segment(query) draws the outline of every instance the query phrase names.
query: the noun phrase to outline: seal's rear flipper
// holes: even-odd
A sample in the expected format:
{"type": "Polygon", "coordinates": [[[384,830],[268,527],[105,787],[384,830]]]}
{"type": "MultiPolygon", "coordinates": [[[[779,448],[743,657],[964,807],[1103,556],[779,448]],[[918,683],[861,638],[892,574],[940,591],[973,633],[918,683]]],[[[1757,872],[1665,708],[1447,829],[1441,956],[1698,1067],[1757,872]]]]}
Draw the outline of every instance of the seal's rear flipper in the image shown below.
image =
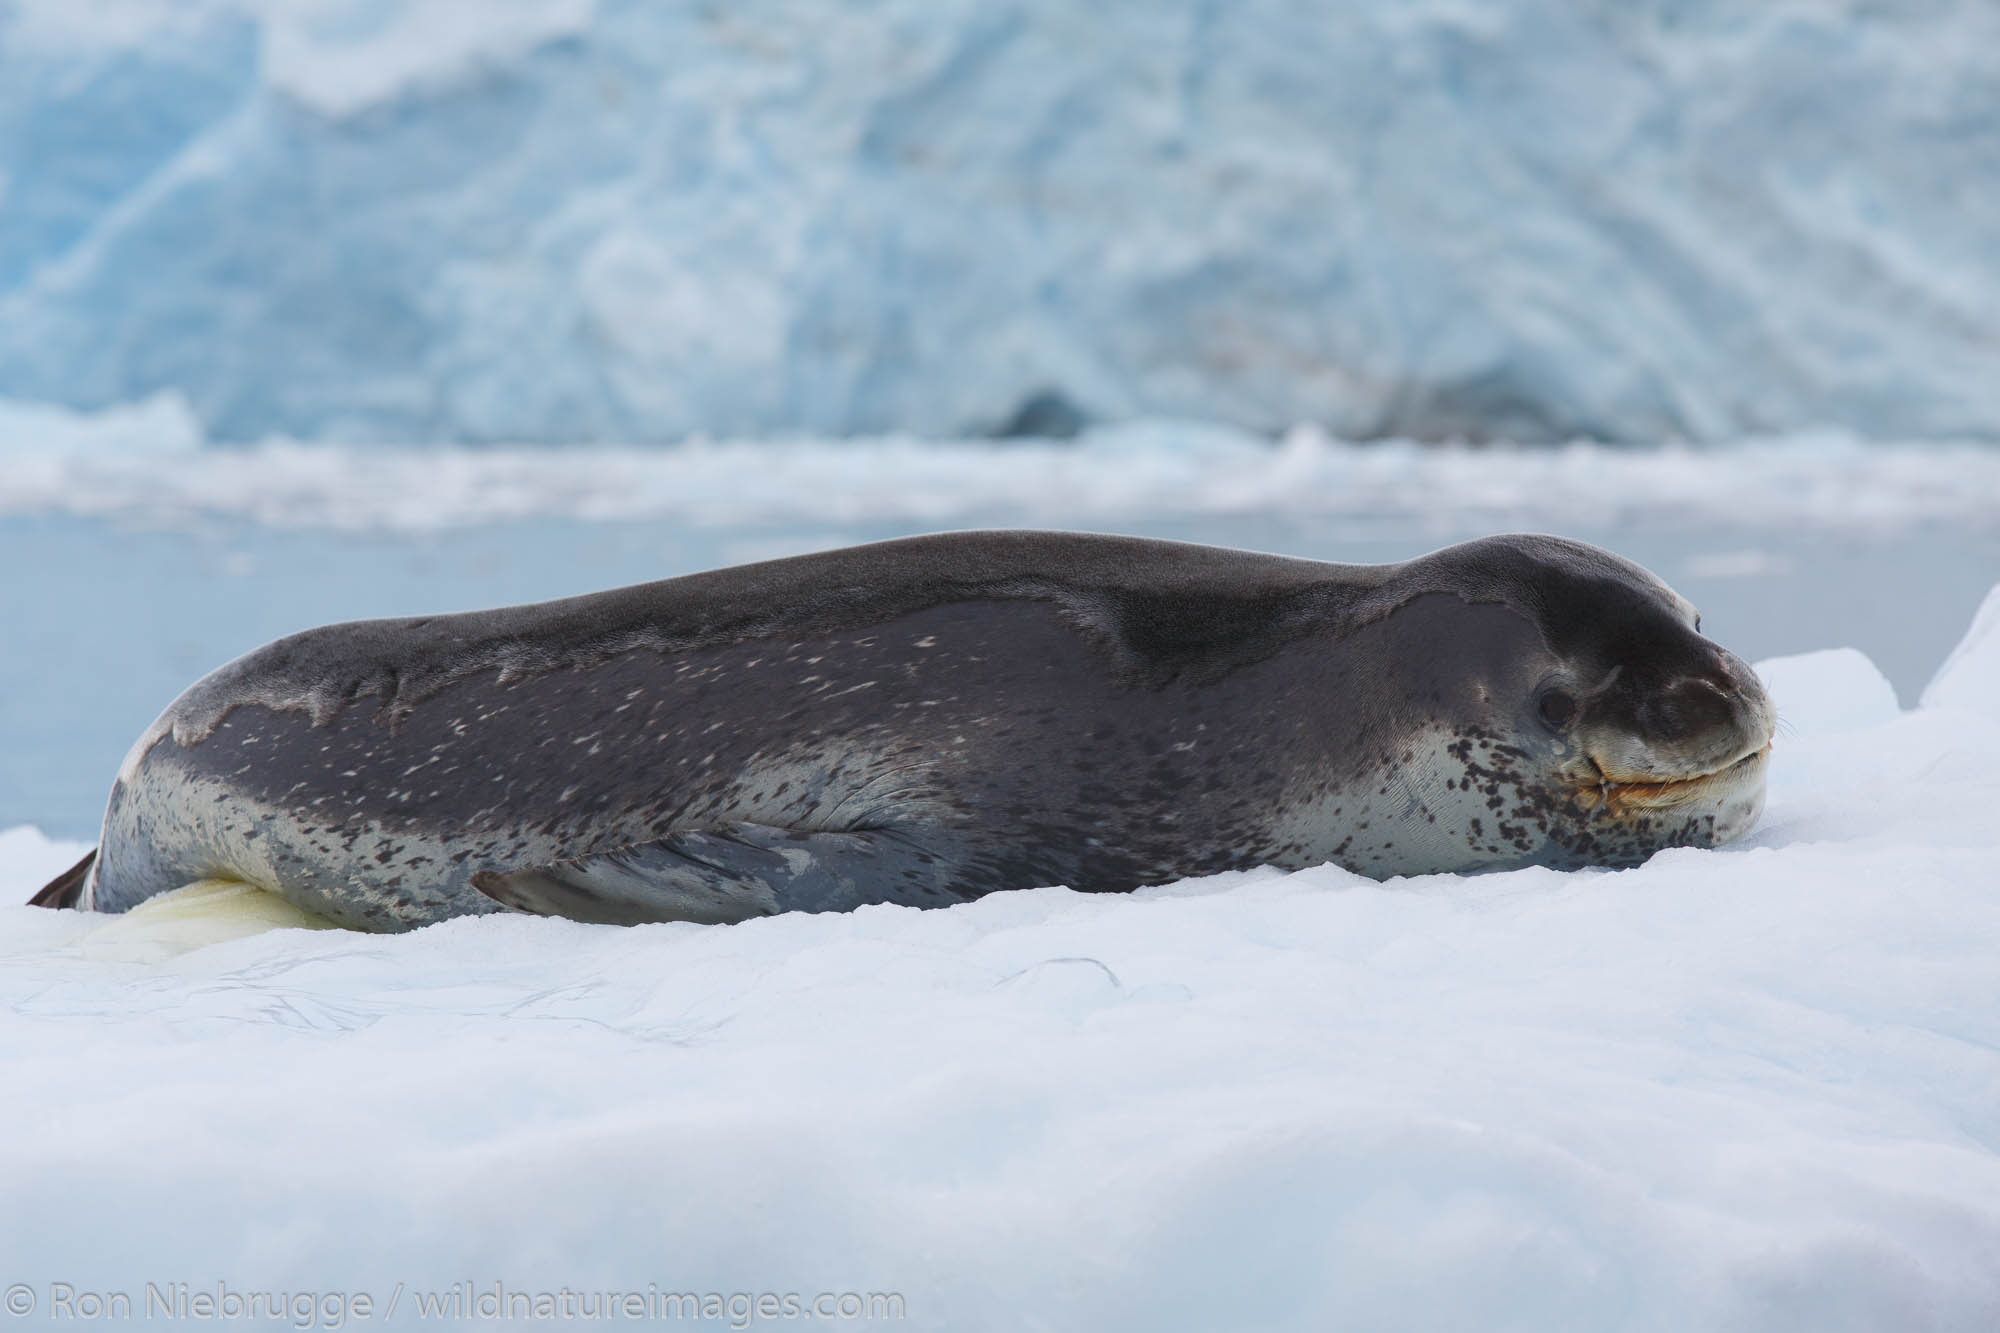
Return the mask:
{"type": "Polygon", "coordinates": [[[73,908],[79,905],[82,891],[98,851],[93,849],[71,868],[59,875],[30,899],[28,905],[52,908],[73,908]]]}
{"type": "Polygon", "coordinates": [[[629,924],[664,921],[724,923],[787,911],[841,911],[872,902],[938,907],[962,900],[974,890],[959,880],[944,860],[897,831],[807,832],[739,822],[708,830],[693,830],[608,853],[507,872],[481,871],[472,876],[472,886],[490,899],[515,910],[594,923],[629,924]]]}

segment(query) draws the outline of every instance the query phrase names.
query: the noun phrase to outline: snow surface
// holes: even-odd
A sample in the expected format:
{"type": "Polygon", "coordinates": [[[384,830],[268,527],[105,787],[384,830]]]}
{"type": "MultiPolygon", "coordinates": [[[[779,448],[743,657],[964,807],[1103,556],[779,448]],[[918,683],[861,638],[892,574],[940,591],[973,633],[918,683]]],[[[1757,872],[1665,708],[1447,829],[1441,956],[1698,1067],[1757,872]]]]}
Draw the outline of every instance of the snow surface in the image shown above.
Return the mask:
{"type": "MultiPolygon", "coordinates": [[[[56,512],[173,525],[205,518],[248,519],[276,526],[416,532],[537,517],[625,520],[666,519],[696,527],[898,521],[939,527],[1003,513],[1048,525],[1158,521],[1182,516],[1293,515],[1476,528],[1532,522],[1607,525],[1626,515],[1691,515],[1763,529],[1775,524],[1857,530],[1933,519],[1988,523],[2000,509],[2000,451],[1977,443],[1880,445],[1833,432],[1744,441],[1717,448],[1630,449],[1579,442],[1556,448],[1342,442],[1311,426],[1295,426],[1276,442],[1235,429],[1186,422],[1138,421],[1093,429],[1072,441],[945,440],[898,436],[858,439],[693,440],[674,447],[365,448],[278,440],[243,448],[213,448],[183,397],[166,391],[141,402],[93,413],[0,399],[0,515],[56,512]]],[[[1768,572],[1768,552],[1725,552],[1694,572],[1737,576],[1768,572]]]]}
{"type": "Polygon", "coordinates": [[[1180,415],[1270,430],[1310,419],[1343,436],[1706,439],[1836,425],[1868,437],[2000,437],[2000,255],[1991,238],[2000,203],[2000,10],[1985,1],[1780,0],[1759,6],[1522,0],[1329,6],[1282,0],[1080,7],[1069,0],[897,0],[865,6],[786,0],[751,6],[620,0],[0,0],[0,395],[101,408],[178,387],[217,437],[561,442],[799,431],[965,434],[1003,425],[1043,395],[1054,416],[1180,415]]]}
{"type": "Polygon", "coordinates": [[[1924,707],[1979,713],[2000,720],[2000,654],[1986,649],[1988,644],[2000,641],[2000,587],[1996,587],[1984,600],[1964,640],[1948,658],[1926,690],[1921,701],[1924,707]]]}
{"type": "MultiPolygon", "coordinates": [[[[1999,590],[1920,708],[1901,713],[1866,659],[1840,651],[1760,663],[1785,718],[1760,831],[1728,850],[1667,852],[1634,871],[1435,877],[1379,886],[1332,869],[1223,875],[1117,897],[1035,889],[931,913],[889,907],[730,926],[599,927],[514,917],[456,921],[400,937],[278,930],[140,964],[91,948],[101,918],[0,907],[1,1255],[41,1301],[51,1281],[142,1297],[145,1282],[371,1294],[375,1305],[468,1280],[480,1289],[901,1294],[909,1327],[948,1329],[1990,1329],[2000,1324],[2000,775],[1999,590]]],[[[18,901],[82,851],[20,828],[0,835],[0,899],[18,901]]]]}

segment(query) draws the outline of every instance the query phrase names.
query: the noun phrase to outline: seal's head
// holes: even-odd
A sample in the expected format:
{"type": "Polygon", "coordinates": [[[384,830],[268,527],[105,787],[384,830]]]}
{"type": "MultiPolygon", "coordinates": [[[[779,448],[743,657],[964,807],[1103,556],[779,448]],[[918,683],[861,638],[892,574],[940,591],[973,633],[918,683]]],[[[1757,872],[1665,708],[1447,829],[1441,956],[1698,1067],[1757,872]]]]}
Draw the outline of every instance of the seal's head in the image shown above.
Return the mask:
{"type": "Polygon", "coordinates": [[[1423,760],[1386,763],[1385,795],[1421,805],[1422,819],[1397,821],[1422,830],[1362,869],[1371,873],[1404,873],[1445,863],[1468,871],[1538,863],[1562,867],[1636,864],[1665,846],[1713,846],[1745,835],[1761,812],[1775,709],[1747,664],[1701,634],[1696,609],[1650,572],[1606,551],[1561,538],[1515,535],[1465,543],[1406,564],[1378,590],[1375,625],[1396,677],[1412,683],[1389,707],[1407,734],[1423,734],[1423,760]]]}

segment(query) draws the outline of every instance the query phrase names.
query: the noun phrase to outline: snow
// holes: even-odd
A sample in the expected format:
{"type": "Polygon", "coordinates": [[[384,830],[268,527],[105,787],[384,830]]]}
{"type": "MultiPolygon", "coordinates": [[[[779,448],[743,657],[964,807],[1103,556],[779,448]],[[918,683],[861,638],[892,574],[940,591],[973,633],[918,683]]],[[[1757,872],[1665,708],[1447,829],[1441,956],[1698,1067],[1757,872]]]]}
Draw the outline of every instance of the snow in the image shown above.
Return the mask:
{"type": "MultiPolygon", "coordinates": [[[[143,1300],[145,1282],[335,1293],[384,1305],[467,1281],[480,1291],[898,1292],[914,1328],[1990,1329],[2000,1322],[2000,912],[1996,593],[1917,711],[1901,712],[1866,658],[1841,650],[1761,663],[1784,718],[1764,824],[1734,848],[1667,852],[1637,870],[1366,882],[1333,869],[1224,875],[1118,897],[1034,889],[933,913],[886,908],[722,926],[611,928],[513,917],[457,921],[397,938],[277,929],[142,963],[90,947],[101,919],[0,907],[1,1254],[46,1310],[52,1281],[143,1300]]],[[[0,900],[18,901],[82,851],[20,828],[0,835],[0,900]]]]}
{"type": "Polygon", "coordinates": [[[1039,398],[1101,421],[1187,416],[1269,431],[1308,419],[1343,437],[1711,439],[1839,426],[1866,438],[2000,437],[2000,378],[1991,373],[2000,280],[1989,220],[2000,211],[2000,86],[1990,77],[2000,13],[1980,0],[1905,6],[1811,0],[1742,7],[1521,0],[1329,7],[1278,0],[1087,7],[1060,0],[898,0],[862,7],[784,0],[749,8],[606,0],[0,0],[0,395],[96,410],[179,389],[215,438],[535,442],[802,433],[967,435],[1002,426],[1039,398]]]}
{"type": "Polygon", "coordinates": [[[1991,718],[2000,718],[2000,588],[1994,589],[1983,602],[1968,633],[1941,668],[1924,693],[1922,703],[1926,708],[1951,709],[1979,713],[1991,718]]]}
{"type": "MultiPolygon", "coordinates": [[[[994,515],[1032,515],[1042,525],[1154,522],[1178,517],[1292,515],[1470,529],[1531,523],[1611,525],[1628,515],[1689,515],[1756,528],[1893,529],[1929,519],[1987,524],[2000,507],[2000,450],[1972,443],[1879,444],[1832,432],[1747,440],[1716,448],[1631,449],[1581,442],[1555,448],[1345,442],[1304,424],[1275,441],[1232,428],[1181,421],[1137,421],[1090,429],[1074,440],[993,441],[910,437],[693,440],[666,449],[610,444],[566,448],[358,447],[275,439],[243,448],[212,448],[183,396],[166,390],[145,401],[94,413],[0,400],[0,514],[66,513],[176,526],[211,518],[251,520],[280,527],[417,533],[538,517],[669,521],[703,528],[889,521],[932,526],[973,523],[994,515]]],[[[1782,570],[1788,557],[1754,549],[1697,557],[1690,574],[1746,578],[1782,570]]]]}
{"type": "Polygon", "coordinates": [[[1761,680],[1784,705],[1783,720],[1788,735],[1811,737],[1867,729],[1889,722],[1900,712],[1897,694],[1889,681],[1866,655],[1850,647],[1764,660],[1756,665],[1761,680]]]}

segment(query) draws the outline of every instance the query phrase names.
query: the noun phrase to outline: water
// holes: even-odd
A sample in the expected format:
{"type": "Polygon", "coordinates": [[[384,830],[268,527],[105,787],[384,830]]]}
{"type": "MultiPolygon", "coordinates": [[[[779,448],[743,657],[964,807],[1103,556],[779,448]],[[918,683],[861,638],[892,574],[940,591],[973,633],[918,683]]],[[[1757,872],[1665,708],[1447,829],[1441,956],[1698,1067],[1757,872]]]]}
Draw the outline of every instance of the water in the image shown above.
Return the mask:
{"type": "MultiPolygon", "coordinates": [[[[599,523],[552,519],[502,523],[423,535],[360,534],[219,523],[159,530],[58,513],[0,518],[0,616],[11,649],[0,655],[0,827],[29,822],[58,837],[93,838],[112,776],[132,740],[182,688],[212,668],[281,634],[338,620],[461,610],[569,595],[725,564],[902,535],[914,529],[891,524],[812,528],[715,528],[683,523],[599,523]]],[[[1607,528],[1544,514],[1519,525],[1604,544],[1656,570],[1702,608],[1706,632],[1750,660],[1832,646],[1857,646],[1878,664],[1910,705],[2000,574],[2000,522],[1957,521],[1870,532],[1813,528],[1767,529],[1662,516],[1607,528]]],[[[1332,522],[1296,516],[1233,516],[1123,523],[1122,531],[1242,546],[1339,561],[1399,560],[1479,532],[1447,519],[1433,524],[1332,522]]],[[[995,514],[992,525],[1034,525],[1032,515],[995,514]]]]}

